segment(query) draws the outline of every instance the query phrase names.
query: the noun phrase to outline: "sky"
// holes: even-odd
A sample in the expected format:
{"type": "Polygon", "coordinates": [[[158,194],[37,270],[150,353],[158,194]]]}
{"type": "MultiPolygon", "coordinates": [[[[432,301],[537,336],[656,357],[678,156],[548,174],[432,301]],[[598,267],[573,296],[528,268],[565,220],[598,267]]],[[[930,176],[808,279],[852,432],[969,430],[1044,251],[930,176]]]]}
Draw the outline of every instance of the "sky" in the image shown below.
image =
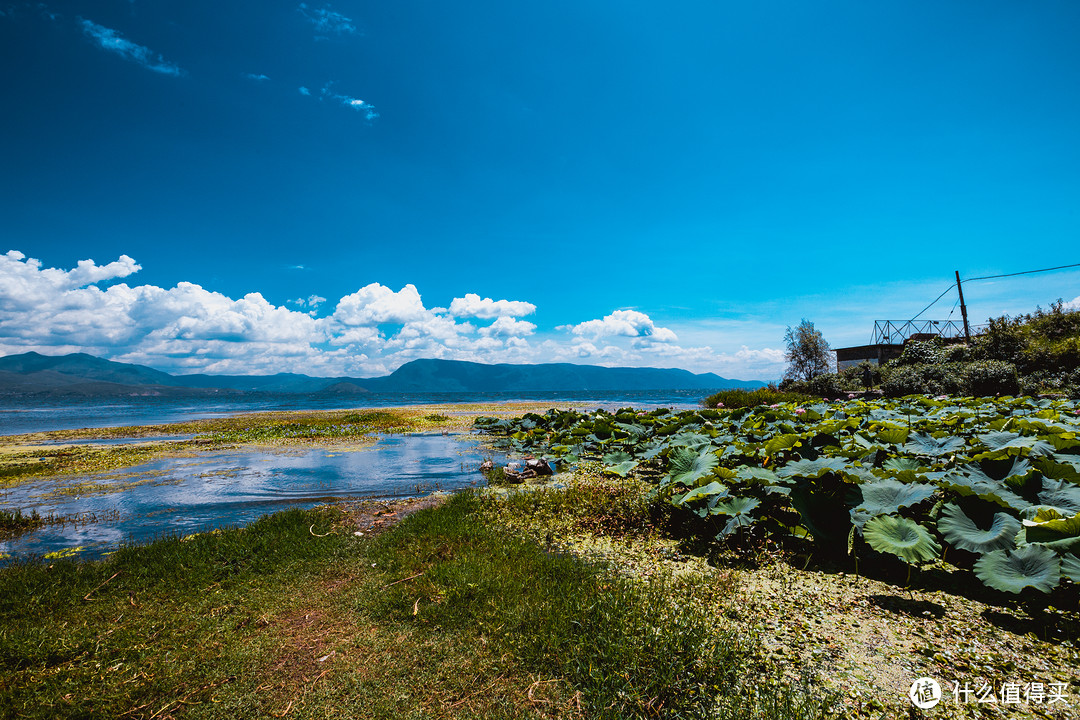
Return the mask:
{"type": "MultiPolygon", "coordinates": [[[[784,329],[809,319],[834,348],[869,343],[875,320],[909,320],[954,282],[954,272],[973,278],[1080,263],[1080,4],[1069,0],[692,1],[394,2],[127,0],[0,2],[0,354],[84,352],[174,372],[380,376],[415,358],[676,367],[741,379],[774,380],[784,373],[784,329]]],[[[971,322],[1032,311],[1059,299],[1080,309],[1080,267],[964,284],[971,322]]],[[[919,317],[958,319],[955,290],[919,317]]]]}

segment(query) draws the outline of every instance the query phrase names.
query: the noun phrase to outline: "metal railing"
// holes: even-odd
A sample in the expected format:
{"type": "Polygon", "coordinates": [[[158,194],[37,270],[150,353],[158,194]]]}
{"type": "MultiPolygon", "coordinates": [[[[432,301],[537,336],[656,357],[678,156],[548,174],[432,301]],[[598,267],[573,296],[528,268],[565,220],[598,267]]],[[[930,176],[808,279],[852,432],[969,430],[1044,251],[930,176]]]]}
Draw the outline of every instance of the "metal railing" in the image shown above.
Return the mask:
{"type": "MultiPolygon", "coordinates": [[[[961,321],[948,320],[944,321],[927,320],[905,321],[880,320],[875,321],[872,344],[902,344],[914,335],[932,335],[947,339],[964,337],[964,327],[961,321]]],[[[970,326],[971,334],[974,335],[987,326],[984,325],[970,326]]]]}

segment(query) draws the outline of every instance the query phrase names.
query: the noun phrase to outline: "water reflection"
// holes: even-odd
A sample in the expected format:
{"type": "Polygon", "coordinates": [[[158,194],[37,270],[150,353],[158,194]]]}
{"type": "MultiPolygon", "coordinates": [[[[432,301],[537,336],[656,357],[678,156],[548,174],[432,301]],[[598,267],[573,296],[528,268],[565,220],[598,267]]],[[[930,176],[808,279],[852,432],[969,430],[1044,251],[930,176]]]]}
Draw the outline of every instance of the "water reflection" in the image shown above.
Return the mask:
{"type": "Polygon", "coordinates": [[[142,542],[167,533],[186,534],[224,525],[247,524],[262,515],[292,506],[309,507],[328,501],[361,496],[387,499],[421,495],[437,490],[449,491],[483,483],[478,465],[493,453],[480,447],[477,440],[467,436],[409,435],[378,438],[378,442],[350,449],[310,449],[221,451],[190,457],[160,459],[134,467],[92,475],[58,478],[23,484],[0,493],[0,508],[67,518],[65,523],[53,523],[20,537],[0,543],[0,552],[16,557],[82,548],[79,555],[98,556],[125,541],[142,542]]]}

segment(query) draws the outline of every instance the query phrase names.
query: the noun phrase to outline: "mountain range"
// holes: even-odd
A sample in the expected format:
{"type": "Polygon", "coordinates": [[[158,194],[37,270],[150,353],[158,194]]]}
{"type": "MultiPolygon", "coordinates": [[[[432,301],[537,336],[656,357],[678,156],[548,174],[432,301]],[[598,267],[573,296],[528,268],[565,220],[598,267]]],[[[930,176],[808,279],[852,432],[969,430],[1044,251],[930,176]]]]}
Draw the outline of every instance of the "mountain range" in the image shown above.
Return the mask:
{"type": "Polygon", "coordinates": [[[532,364],[485,364],[453,360],[421,359],[406,363],[388,376],[369,378],[322,378],[290,373],[270,375],[172,375],[146,366],[116,362],[83,353],[53,356],[32,352],[0,358],[0,393],[99,396],[138,395],[175,395],[264,392],[308,394],[502,392],[574,391],[709,390],[762,387],[762,382],[727,379],[712,373],[695,374],[682,369],[641,368],[612,368],[564,363],[532,364]]]}

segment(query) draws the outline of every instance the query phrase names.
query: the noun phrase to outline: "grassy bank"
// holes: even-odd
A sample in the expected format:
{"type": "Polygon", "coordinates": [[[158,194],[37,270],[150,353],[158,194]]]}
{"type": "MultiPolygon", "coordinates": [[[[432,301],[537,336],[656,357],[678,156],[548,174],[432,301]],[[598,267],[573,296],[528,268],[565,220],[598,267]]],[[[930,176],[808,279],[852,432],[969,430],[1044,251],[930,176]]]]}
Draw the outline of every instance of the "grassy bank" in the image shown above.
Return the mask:
{"type": "MultiPolygon", "coordinates": [[[[744,641],[703,610],[721,588],[665,575],[645,584],[544,546],[490,518],[504,504],[463,493],[437,508],[420,511],[384,534],[356,536],[357,516],[344,508],[282,512],[247,527],[123,548],[104,562],[22,563],[0,570],[0,715],[7,717],[373,717],[748,717],[751,706],[739,700],[722,713],[715,700],[734,699],[749,653],[744,641]]],[[[777,717],[806,715],[781,706],[775,692],[759,701],[777,717]]],[[[621,513],[617,502],[594,506],[594,517],[621,513]]]]}

